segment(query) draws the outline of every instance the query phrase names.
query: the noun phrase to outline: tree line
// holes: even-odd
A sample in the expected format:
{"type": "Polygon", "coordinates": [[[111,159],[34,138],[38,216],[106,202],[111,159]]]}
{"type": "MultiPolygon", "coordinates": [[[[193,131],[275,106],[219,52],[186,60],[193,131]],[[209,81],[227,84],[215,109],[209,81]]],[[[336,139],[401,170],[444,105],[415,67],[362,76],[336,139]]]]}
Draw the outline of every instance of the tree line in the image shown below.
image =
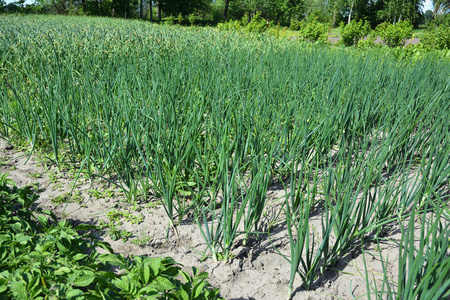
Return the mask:
{"type": "Polygon", "coordinates": [[[185,20],[189,17],[196,20],[213,25],[223,21],[241,19],[245,16],[249,21],[259,11],[263,18],[271,20],[277,24],[288,25],[292,20],[313,19],[336,26],[341,22],[349,23],[353,20],[367,20],[373,28],[383,22],[395,23],[407,19],[416,26],[440,15],[448,15],[450,11],[450,0],[434,0],[434,10],[422,14],[422,8],[425,0],[159,0],[155,1],[147,0],[35,0],[33,4],[27,6],[24,0],[19,0],[7,5],[5,0],[0,0],[0,12],[25,12],[102,16],[126,18],[139,18],[152,21],[160,22],[167,18],[175,18],[179,20],[185,20]]]}

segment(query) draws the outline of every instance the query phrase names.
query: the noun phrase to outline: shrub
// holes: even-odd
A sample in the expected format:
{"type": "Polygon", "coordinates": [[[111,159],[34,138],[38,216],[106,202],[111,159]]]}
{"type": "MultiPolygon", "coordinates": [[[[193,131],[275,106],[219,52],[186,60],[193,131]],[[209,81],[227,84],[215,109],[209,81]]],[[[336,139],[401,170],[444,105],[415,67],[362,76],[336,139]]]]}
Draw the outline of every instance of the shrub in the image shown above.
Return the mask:
{"type": "Polygon", "coordinates": [[[174,20],[175,20],[173,16],[170,16],[168,17],[164,19],[163,18],[163,23],[164,25],[168,25],[170,26],[174,25],[174,20]]]}
{"type": "Polygon", "coordinates": [[[246,25],[245,30],[245,31],[250,32],[255,32],[260,33],[264,32],[267,28],[267,25],[266,20],[261,17],[261,12],[257,12],[250,22],[246,25]]]}
{"type": "Polygon", "coordinates": [[[241,28],[241,23],[237,20],[233,20],[223,23],[219,23],[217,26],[217,27],[219,30],[232,31],[239,31],[241,28]]]}
{"type": "Polygon", "coordinates": [[[189,23],[190,21],[191,26],[194,26],[196,19],[196,17],[194,13],[191,13],[188,17],[189,23]]]}
{"type": "Polygon", "coordinates": [[[327,40],[328,25],[323,23],[321,23],[316,19],[314,19],[306,24],[301,30],[301,34],[303,39],[307,41],[314,42],[319,41],[326,42],[327,40]]]}
{"type": "Polygon", "coordinates": [[[444,28],[446,27],[442,26],[437,29],[438,30],[427,31],[421,39],[421,43],[425,49],[429,50],[427,51],[434,50],[446,50],[444,49],[450,50],[450,27],[444,28]]]}
{"type": "Polygon", "coordinates": [[[408,19],[408,21],[401,21],[396,23],[395,25],[387,23],[383,23],[377,26],[376,30],[377,34],[381,37],[382,40],[387,46],[392,47],[404,46],[405,40],[412,37],[413,30],[413,26],[411,24],[408,19]]]}
{"type": "Polygon", "coordinates": [[[294,30],[298,31],[302,29],[304,25],[304,21],[302,20],[303,21],[299,21],[295,19],[291,22],[290,27],[291,28],[289,29],[294,30]]]}
{"type": "Polygon", "coordinates": [[[282,27],[279,25],[275,25],[277,26],[272,27],[267,30],[267,33],[271,36],[273,36],[277,38],[284,38],[288,36],[288,34],[287,27],[282,27]]]}
{"type": "Polygon", "coordinates": [[[342,21],[340,26],[341,38],[342,43],[346,46],[350,46],[355,45],[359,42],[358,41],[369,35],[371,30],[369,22],[360,20],[359,22],[352,20],[350,24],[346,25],[345,25],[342,21]]]}
{"type": "Polygon", "coordinates": [[[246,13],[245,13],[241,20],[242,25],[245,26],[249,23],[249,16],[248,12],[246,13]]]}
{"type": "Polygon", "coordinates": [[[360,50],[365,50],[370,49],[376,47],[381,47],[381,44],[376,44],[375,41],[376,37],[374,35],[370,35],[365,39],[361,39],[357,42],[356,47],[360,50]]]}

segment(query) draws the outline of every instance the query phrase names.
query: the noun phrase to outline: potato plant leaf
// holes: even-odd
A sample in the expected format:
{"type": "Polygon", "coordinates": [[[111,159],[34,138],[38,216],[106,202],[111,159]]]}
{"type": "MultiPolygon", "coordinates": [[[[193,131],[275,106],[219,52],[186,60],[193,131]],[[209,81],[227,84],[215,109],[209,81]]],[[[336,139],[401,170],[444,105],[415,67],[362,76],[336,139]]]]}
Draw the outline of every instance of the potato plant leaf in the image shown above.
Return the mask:
{"type": "Polygon", "coordinates": [[[95,275],[93,272],[83,272],[83,274],[77,278],[74,282],[74,286],[85,287],[89,285],[94,281],[96,276],[95,275]]]}
{"type": "Polygon", "coordinates": [[[160,276],[156,277],[156,280],[159,285],[162,289],[163,290],[171,290],[177,287],[168,279],[168,278],[160,276]]]}
{"type": "Polygon", "coordinates": [[[67,293],[66,295],[67,299],[75,298],[83,295],[83,291],[79,289],[70,289],[67,293]]]}

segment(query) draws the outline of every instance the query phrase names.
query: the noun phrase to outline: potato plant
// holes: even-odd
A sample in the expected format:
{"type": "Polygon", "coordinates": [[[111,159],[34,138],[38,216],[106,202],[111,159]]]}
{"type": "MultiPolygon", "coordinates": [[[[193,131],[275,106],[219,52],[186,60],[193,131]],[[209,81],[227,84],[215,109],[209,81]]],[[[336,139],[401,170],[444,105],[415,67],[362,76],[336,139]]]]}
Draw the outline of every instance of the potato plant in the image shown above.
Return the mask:
{"type": "Polygon", "coordinates": [[[95,229],[92,225],[81,224],[74,228],[68,221],[58,221],[53,213],[40,209],[33,211],[31,207],[38,197],[28,188],[19,188],[3,173],[0,180],[0,299],[46,299],[51,298],[72,299],[220,299],[218,289],[212,289],[207,280],[209,274],[199,272],[196,268],[192,268],[192,275],[181,269],[181,265],[170,258],[136,256],[129,259],[113,253],[110,244],[91,239],[85,231],[95,229]],[[101,248],[108,252],[101,254],[96,250],[101,248]],[[114,266],[120,273],[111,271],[114,266]],[[177,279],[180,275],[184,280],[177,279]]]}

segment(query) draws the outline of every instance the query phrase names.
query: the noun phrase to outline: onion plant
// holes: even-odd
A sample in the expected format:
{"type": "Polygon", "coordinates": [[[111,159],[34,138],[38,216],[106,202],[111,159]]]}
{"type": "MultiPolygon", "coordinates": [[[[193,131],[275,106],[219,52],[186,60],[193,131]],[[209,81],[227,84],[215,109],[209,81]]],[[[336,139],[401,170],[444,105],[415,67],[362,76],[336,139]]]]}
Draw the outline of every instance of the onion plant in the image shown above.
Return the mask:
{"type": "Polygon", "coordinates": [[[417,202],[412,207],[410,213],[399,217],[399,224],[402,235],[399,243],[398,278],[388,278],[386,270],[389,263],[389,259],[383,259],[382,246],[377,248],[384,268],[381,287],[376,284],[376,280],[368,275],[364,252],[364,265],[368,299],[447,299],[450,295],[450,256],[448,252],[450,245],[449,219],[443,216],[445,205],[442,198],[437,195],[436,204],[429,201],[419,210],[417,202]],[[418,237],[415,233],[417,225],[420,225],[420,232],[418,237]]]}
{"type": "Polygon", "coordinates": [[[240,160],[238,156],[232,156],[229,150],[237,146],[229,142],[227,138],[228,126],[225,124],[224,131],[218,159],[218,173],[216,189],[213,193],[211,204],[202,210],[202,219],[198,218],[196,221],[214,260],[228,260],[236,238],[239,233],[238,228],[247,206],[250,194],[243,195],[240,183],[243,174],[240,171],[240,160]],[[220,211],[217,215],[216,210],[219,205],[220,211]],[[219,199],[219,192],[221,196],[219,199]]]}
{"type": "MultiPolygon", "coordinates": [[[[289,183],[290,191],[286,190],[285,213],[290,246],[290,259],[279,252],[285,259],[289,261],[291,266],[288,293],[287,298],[291,300],[295,276],[297,273],[301,277],[305,289],[309,290],[316,277],[318,271],[321,265],[322,252],[324,251],[324,244],[316,240],[316,234],[315,229],[311,227],[309,219],[314,206],[315,195],[313,191],[316,189],[318,182],[318,173],[308,172],[308,175],[313,175],[314,186],[311,190],[308,183],[309,178],[304,171],[309,168],[302,168],[299,173],[296,167],[292,170],[289,183]],[[303,183],[306,183],[306,190],[302,188],[303,183]],[[318,244],[318,249],[315,249],[318,244]]],[[[304,155],[301,161],[304,167],[307,163],[306,158],[304,155]]],[[[329,230],[325,235],[331,234],[329,230]]],[[[299,162],[293,165],[298,166],[299,162]]],[[[308,169],[313,170],[313,168],[308,169]]]]}

